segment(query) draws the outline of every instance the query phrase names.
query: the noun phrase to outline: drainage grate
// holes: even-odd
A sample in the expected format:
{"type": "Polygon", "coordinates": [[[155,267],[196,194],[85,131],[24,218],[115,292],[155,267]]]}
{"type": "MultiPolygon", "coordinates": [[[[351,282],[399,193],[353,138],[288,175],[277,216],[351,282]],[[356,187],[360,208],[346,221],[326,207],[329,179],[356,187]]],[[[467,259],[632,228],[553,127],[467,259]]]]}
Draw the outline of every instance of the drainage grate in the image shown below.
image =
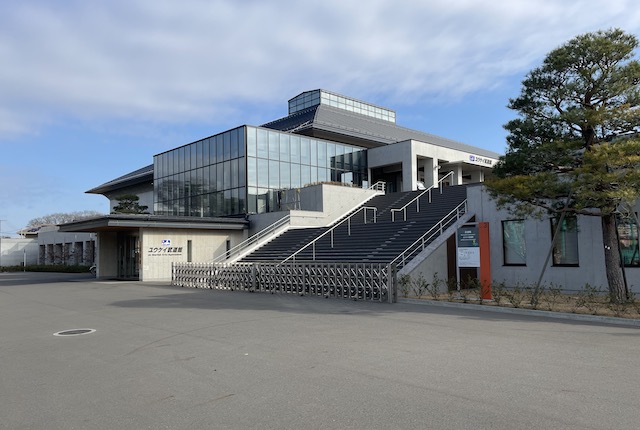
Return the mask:
{"type": "Polygon", "coordinates": [[[74,336],[93,333],[97,330],[93,329],[70,329],[72,330],[68,330],[60,331],[54,334],[54,336],[74,336]]]}

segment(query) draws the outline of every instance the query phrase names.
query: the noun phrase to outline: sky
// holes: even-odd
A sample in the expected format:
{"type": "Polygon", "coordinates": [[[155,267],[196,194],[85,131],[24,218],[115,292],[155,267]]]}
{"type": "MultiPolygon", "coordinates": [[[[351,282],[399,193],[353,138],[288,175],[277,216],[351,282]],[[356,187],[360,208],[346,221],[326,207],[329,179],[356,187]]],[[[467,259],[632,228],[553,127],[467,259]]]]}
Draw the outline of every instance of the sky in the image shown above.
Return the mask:
{"type": "Polygon", "coordinates": [[[640,37],[640,10],[635,0],[329,0],[318,2],[295,0],[58,0],[0,0],[0,234],[12,237],[32,219],[53,213],[91,210],[108,213],[108,200],[102,196],[84,193],[88,190],[153,162],[153,155],[241,125],[259,125],[287,115],[287,100],[305,91],[320,88],[396,110],[397,124],[501,153],[506,149],[504,124],[516,115],[506,107],[510,98],[517,97],[525,74],[540,65],[546,53],[579,34],[616,27],[640,37]]]}

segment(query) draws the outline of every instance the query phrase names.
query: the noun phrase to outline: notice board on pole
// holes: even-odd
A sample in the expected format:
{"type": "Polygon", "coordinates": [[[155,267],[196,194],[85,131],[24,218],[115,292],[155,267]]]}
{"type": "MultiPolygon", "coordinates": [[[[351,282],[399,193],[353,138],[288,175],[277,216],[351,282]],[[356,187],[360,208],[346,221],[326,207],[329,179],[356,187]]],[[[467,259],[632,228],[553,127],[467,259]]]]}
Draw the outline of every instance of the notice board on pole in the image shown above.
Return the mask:
{"type": "Polygon", "coordinates": [[[458,267],[480,267],[480,249],[478,227],[476,226],[460,227],[457,232],[457,253],[458,267]]]}

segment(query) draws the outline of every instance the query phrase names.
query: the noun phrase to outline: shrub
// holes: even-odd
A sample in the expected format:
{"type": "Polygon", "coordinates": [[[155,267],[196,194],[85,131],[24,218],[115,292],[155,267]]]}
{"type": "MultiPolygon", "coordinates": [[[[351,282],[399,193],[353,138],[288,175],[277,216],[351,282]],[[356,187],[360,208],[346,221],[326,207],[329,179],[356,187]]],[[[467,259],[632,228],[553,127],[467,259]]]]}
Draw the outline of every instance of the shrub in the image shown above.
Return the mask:
{"type": "Polygon", "coordinates": [[[0,272],[20,272],[24,271],[29,272],[48,272],[71,273],[82,273],[89,272],[90,266],[70,265],[29,265],[25,266],[19,265],[21,266],[4,266],[0,267],[0,272]]]}
{"type": "Polygon", "coordinates": [[[420,298],[428,288],[430,286],[429,285],[424,278],[422,274],[419,274],[417,277],[411,280],[411,283],[414,295],[418,298],[420,298]]]}
{"type": "Polygon", "coordinates": [[[410,288],[411,279],[410,275],[406,274],[402,274],[398,279],[398,284],[403,298],[407,298],[409,294],[410,288]]]}

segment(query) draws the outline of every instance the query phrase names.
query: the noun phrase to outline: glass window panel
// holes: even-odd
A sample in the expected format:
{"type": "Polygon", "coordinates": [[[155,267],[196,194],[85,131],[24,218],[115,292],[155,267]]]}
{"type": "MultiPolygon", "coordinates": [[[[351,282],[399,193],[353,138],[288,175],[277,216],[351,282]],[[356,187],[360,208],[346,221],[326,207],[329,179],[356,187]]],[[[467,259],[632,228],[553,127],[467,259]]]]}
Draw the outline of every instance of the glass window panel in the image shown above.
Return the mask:
{"type": "Polygon", "coordinates": [[[264,188],[258,188],[257,197],[256,213],[263,213],[267,212],[268,206],[268,189],[264,188]]]}
{"type": "Polygon", "coordinates": [[[318,163],[317,165],[321,167],[328,167],[327,160],[327,146],[325,142],[318,142],[317,147],[317,155],[318,163]]]}
{"type": "Polygon", "coordinates": [[[318,181],[318,168],[315,166],[311,166],[310,170],[311,174],[310,181],[311,184],[319,182],[318,181]]]}
{"type": "Polygon", "coordinates": [[[291,165],[287,162],[280,162],[279,167],[280,165],[279,171],[280,169],[280,184],[281,188],[285,189],[292,188],[291,181],[291,174],[290,176],[291,165]]]}
{"type": "Polygon", "coordinates": [[[238,185],[243,188],[246,184],[246,167],[245,162],[246,164],[246,157],[242,157],[238,159],[238,185]]]}
{"type": "Polygon", "coordinates": [[[504,262],[505,265],[526,265],[525,227],[524,220],[507,220],[502,222],[503,240],[504,262]]]}
{"type": "Polygon", "coordinates": [[[220,163],[224,161],[224,144],[223,140],[224,140],[222,135],[218,135],[217,137],[216,135],[216,158],[217,163],[220,163]]]}
{"type": "Polygon", "coordinates": [[[171,154],[171,158],[170,165],[172,165],[172,174],[174,174],[178,172],[179,158],[177,154],[177,151],[173,151],[169,154],[171,154]]]}
{"type": "Polygon", "coordinates": [[[211,216],[210,212],[209,201],[209,194],[205,194],[201,196],[202,202],[202,215],[203,217],[207,217],[211,216]]]}
{"type": "Polygon", "coordinates": [[[318,170],[318,182],[327,182],[329,179],[329,171],[327,168],[319,167],[318,170]]]}
{"type": "Polygon", "coordinates": [[[300,163],[300,147],[301,145],[300,140],[300,136],[295,135],[291,135],[290,138],[290,159],[291,163],[300,163]]]}
{"type": "Polygon", "coordinates": [[[224,181],[222,189],[226,190],[231,188],[231,170],[230,161],[226,161],[222,164],[224,164],[224,175],[223,179],[224,181]]]}
{"type": "Polygon", "coordinates": [[[257,156],[257,146],[256,133],[256,129],[252,127],[246,127],[247,139],[247,155],[252,156],[257,156]]]}
{"type": "Polygon", "coordinates": [[[223,134],[223,145],[224,151],[223,156],[225,161],[229,160],[231,157],[231,151],[230,138],[231,132],[227,132],[223,134]]]}
{"type": "Polygon", "coordinates": [[[209,192],[213,192],[217,190],[216,166],[217,165],[212,165],[210,166],[209,167],[209,192]]]}
{"type": "Polygon", "coordinates": [[[216,166],[216,187],[217,191],[222,191],[224,188],[224,163],[218,163],[216,166]]]}
{"type": "Polygon", "coordinates": [[[302,187],[303,187],[310,184],[311,180],[310,170],[310,166],[306,165],[301,165],[301,171],[300,182],[302,187]]]}
{"type": "Polygon", "coordinates": [[[317,148],[318,143],[317,141],[312,139],[310,142],[310,158],[311,156],[310,163],[311,165],[316,166],[318,165],[317,148]]]}
{"type": "Polygon", "coordinates": [[[238,139],[239,129],[235,129],[231,131],[230,140],[231,151],[230,158],[233,159],[238,157],[239,156],[239,152],[238,139]]]}
{"type": "Polygon", "coordinates": [[[232,159],[230,162],[230,167],[231,171],[230,174],[231,178],[230,185],[231,188],[237,188],[239,183],[238,178],[238,163],[239,159],[235,158],[237,159],[232,159]]]}
{"type": "Polygon", "coordinates": [[[302,137],[304,138],[301,138],[300,151],[300,163],[303,164],[309,165],[311,160],[310,157],[310,140],[307,138],[302,137]]]}
{"type": "Polygon", "coordinates": [[[190,195],[197,195],[202,193],[201,186],[199,182],[198,181],[198,169],[193,169],[190,174],[191,178],[191,186],[190,195]]]}
{"type": "Polygon", "coordinates": [[[203,193],[208,193],[211,191],[209,186],[210,182],[209,180],[210,176],[210,166],[207,166],[202,169],[202,185],[203,193]]]}
{"type": "Polygon", "coordinates": [[[178,173],[180,174],[175,175],[175,180],[176,180],[174,192],[174,199],[178,200],[182,198],[184,195],[183,186],[184,188],[184,174],[182,173],[178,173]]]}
{"type": "Polygon", "coordinates": [[[282,161],[289,162],[290,160],[290,136],[286,134],[282,134],[284,135],[280,135],[280,147],[279,160],[282,161]]]}
{"type": "Polygon", "coordinates": [[[254,187],[258,187],[257,167],[257,163],[256,158],[248,157],[247,160],[247,185],[254,187]]]}
{"type": "Polygon", "coordinates": [[[215,137],[211,137],[209,140],[209,163],[214,165],[217,161],[216,146],[216,141],[215,137]]]}
{"type": "Polygon", "coordinates": [[[269,132],[268,134],[269,146],[269,158],[272,160],[278,160],[279,158],[279,151],[280,153],[279,144],[279,139],[280,135],[278,133],[274,132],[269,132]]]}
{"type": "Polygon", "coordinates": [[[238,129],[237,138],[238,153],[238,157],[242,157],[246,156],[245,139],[246,127],[240,127],[242,128],[238,129]]]}
{"type": "Polygon", "coordinates": [[[336,150],[336,145],[332,143],[327,143],[327,156],[329,163],[333,163],[335,162],[336,150]]]}
{"type": "Polygon", "coordinates": [[[257,213],[257,189],[253,187],[249,187],[247,190],[247,212],[250,213],[257,213]]]}
{"type": "Polygon", "coordinates": [[[268,135],[266,130],[262,129],[257,129],[257,156],[261,158],[268,158],[268,135]]]}
{"type": "Polygon", "coordinates": [[[209,139],[205,139],[203,142],[202,147],[202,166],[206,166],[210,164],[211,164],[210,159],[210,154],[209,150],[210,146],[209,143],[209,139]]]}
{"type": "Polygon", "coordinates": [[[300,165],[298,164],[291,164],[291,187],[294,188],[299,188],[301,187],[300,182],[301,178],[300,175],[300,165]]]}
{"type": "MultiPolygon", "coordinates": [[[[553,265],[563,265],[576,266],[579,264],[578,251],[578,242],[577,219],[574,217],[565,217],[559,231],[553,251],[553,265]]],[[[552,238],[557,224],[558,219],[552,219],[552,238]]]]}
{"type": "Polygon", "coordinates": [[[202,141],[198,141],[193,145],[192,150],[193,152],[195,149],[195,161],[192,160],[192,168],[197,168],[202,167],[203,163],[202,153],[203,151],[203,143],[202,141]]]}
{"type": "Polygon", "coordinates": [[[279,162],[275,160],[269,160],[269,188],[275,189],[280,188],[279,173],[279,162]]]}
{"type": "Polygon", "coordinates": [[[258,179],[257,183],[258,187],[268,187],[269,181],[269,169],[268,160],[259,158],[257,160],[257,175],[258,179]]]}
{"type": "Polygon", "coordinates": [[[204,168],[200,168],[196,170],[196,182],[198,189],[198,194],[202,194],[205,192],[204,181],[204,168]]]}
{"type": "Polygon", "coordinates": [[[231,190],[230,206],[230,210],[231,214],[238,214],[239,212],[239,206],[238,202],[239,196],[239,190],[236,188],[231,190]]]}
{"type": "Polygon", "coordinates": [[[246,213],[246,190],[243,186],[238,189],[238,213],[246,213]]]}
{"type": "Polygon", "coordinates": [[[223,195],[224,201],[224,215],[232,215],[233,213],[232,198],[232,190],[228,189],[224,191],[224,197],[223,195]]]}

